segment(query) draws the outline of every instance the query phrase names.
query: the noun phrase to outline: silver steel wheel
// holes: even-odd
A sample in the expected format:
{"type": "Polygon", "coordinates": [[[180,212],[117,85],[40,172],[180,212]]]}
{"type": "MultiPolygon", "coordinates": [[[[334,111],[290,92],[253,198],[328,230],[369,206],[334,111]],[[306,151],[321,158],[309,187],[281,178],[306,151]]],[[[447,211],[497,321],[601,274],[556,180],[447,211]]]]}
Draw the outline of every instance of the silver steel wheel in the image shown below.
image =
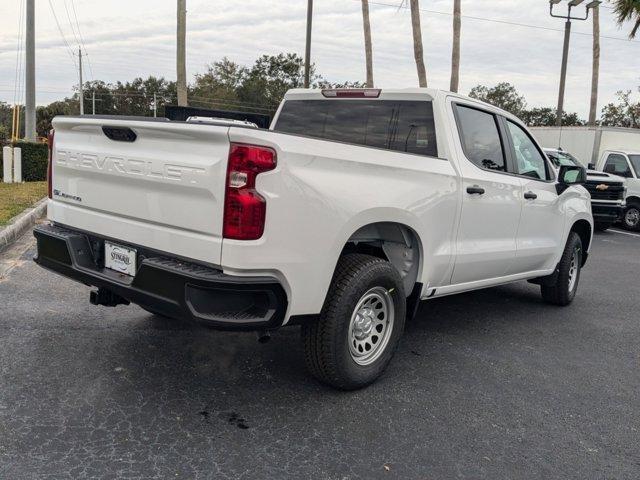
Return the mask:
{"type": "Polygon", "coordinates": [[[579,265],[579,251],[576,247],[573,252],[569,269],[568,278],[569,276],[569,282],[568,289],[571,293],[574,289],[577,281],[579,265]]]}
{"type": "Polygon", "coordinates": [[[368,291],[360,298],[353,312],[349,327],[349,350],[352,358],[358,365],[369,365],[376,361],[384,351],[392,334],[394,322],[394,302],[388,291],[382,287],[374,287],[368,291]]]}
{"type": "Polygon", "coordinates": [[[640,222],[640,211],[636,208],[629,208],[625,214],[624,221],[627,226],[633,228],[637,226],[640,222]]]}

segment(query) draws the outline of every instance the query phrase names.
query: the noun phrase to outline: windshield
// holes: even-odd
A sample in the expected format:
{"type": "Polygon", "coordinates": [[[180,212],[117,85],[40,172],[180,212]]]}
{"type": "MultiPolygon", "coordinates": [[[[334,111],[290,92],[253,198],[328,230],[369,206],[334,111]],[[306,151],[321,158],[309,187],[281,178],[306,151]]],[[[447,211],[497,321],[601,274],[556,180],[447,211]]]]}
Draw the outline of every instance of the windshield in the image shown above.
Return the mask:
{"type": "Polygon", "coordinates": [[[640,155],[628,155],[628,157],[632,164],[635,171],[636,177],[640,176],[640,155]]]}
{"type": "Polygon", "coordinates": [[[565,152],[552,151],[552,152],[547,151],[546,153],[548,157],[552,162],[556,168],[563,166],[581,166],[577,159],[570,154],[565,152]]]}

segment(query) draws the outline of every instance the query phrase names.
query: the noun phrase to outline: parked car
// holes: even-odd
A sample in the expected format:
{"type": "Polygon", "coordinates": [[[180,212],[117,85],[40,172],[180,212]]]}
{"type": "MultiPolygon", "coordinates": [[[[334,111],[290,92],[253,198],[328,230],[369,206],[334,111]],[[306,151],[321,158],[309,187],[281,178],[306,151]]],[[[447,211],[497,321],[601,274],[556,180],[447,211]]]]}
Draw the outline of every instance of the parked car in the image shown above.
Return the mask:
{"type": "Polygon", "coordinates": [[[595,166],[597,170],[625,178],[626,194],[626,205],[623,217],[623,224],[625,228],[634,231],[640,231],[640,152],[626,151],[612,151],[606,150],[602,155],[595,166]]]}
{"type": "Polygon", "coordinates": [[[576,295],[581,271],[590,250],[593,226],[589,193],[583,188],[585,169],[563,164],[557,174],[522,122],[505,111],[464,96],[431,89],[340,89],[336,90],[292,90],[286,94],[268,131],[244,127],[92,116],[55,118],[50,162],[48,224],[36,227],[37,264],[95,288],[90,298],[93,304],[111,306],[132,302],[153,313],[224,329],[267,330],[287,325],[301,325],[306,363],[313,376],[338,389],[355,389],[371,383],[384,371],[395,351],[407,318],[413,317],[419,301],[526,279],[541,286],[542,298],[553,305],[568,305],[576,295]]]}
{"type": "MultiPolygon", "coordinates": [[[[584,186],[589,191],[591,198],[592,211],[596,230],[604,231],[623,218],[625,205],[626,188],[624,185],[626,179],[611,174],[589,169],[587,172],[587,180],[584,186]]],[[[581,166],[580,162],[571,154],[560,149],[546,148],[544,150],[557,172],[562,165],[574,165],[581,166]]]]}

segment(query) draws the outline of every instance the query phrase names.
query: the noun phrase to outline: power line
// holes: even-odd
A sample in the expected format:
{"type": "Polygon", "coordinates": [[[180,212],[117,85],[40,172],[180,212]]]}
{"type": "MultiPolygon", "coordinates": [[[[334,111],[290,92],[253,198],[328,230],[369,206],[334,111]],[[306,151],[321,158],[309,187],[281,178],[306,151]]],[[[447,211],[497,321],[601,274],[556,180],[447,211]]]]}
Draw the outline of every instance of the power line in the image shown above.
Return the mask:
{"type": "MultiPolygon", "coordinates": [[[[469,20],[482,21],[507,25],[557,32],[563,32],[563,30],[551,27],[547,27],[542,25],[536,25],[523,23],[491,18],[466,15],[461,15],[462,18],[469,20]]],[[[399,5],[380,2],[370,1],[369,4],[379,6],[389,7],[400,10],[401,9],[409,9],[403,2],[399,5]]],[[[640,40],[633,40],[626,38],[602,35],[599,38],[628,42],[626,43],[640,43],[640,40]]],[[[439,15],[452,16],[454,13],[424,9],[420,8],[421,12],[429,13],[439,15]]],[[[573,32],[573,33],[584,36],[593,37],[592,33],[582,32],[573,32]]],[[[361,0],[353,0],[357,2],[361,0]]]]}
{"type": "Polygon", "coordinates": [[[63,0],[63,4],[69,24],[70,27],[76,43],[76,45],[80,46],[80,41],[77,35],[70,16],[66,0],[63,0]]]}
{"type": "Polygon", "coordinates": [[[88,64],[92,80],[95,80],[93,73],[92,64],[86,47],[86,43],[83,36],[80,28],[76,9],[74,0],[70,0],[71,2],[72,9],[76,24],[77,29],[88,64]]]}
{"type": "Polygon", "coordinates": [[[14,94],[13,101],[14,105],[17,103],[21,103],[22,97],[22,71],[23,73],[22,64],[23,38],[24,32],[23,23],[24,25],[25,2],[26,1],[22,0],[19,5],[20,13],[19,11],[18,38],[16,56],[16,66],[14,84],[14,94]]]}
{"type": "Polygon", "coordinates": [[[51,0],[48,0],[49,5],[59,32],[67,49],[67,53],[69,54],[72,61],[76,70],[79,69],[75,60],[74,54],[70,46],[65,37],[59,22],[53,6],[51,0]]]}

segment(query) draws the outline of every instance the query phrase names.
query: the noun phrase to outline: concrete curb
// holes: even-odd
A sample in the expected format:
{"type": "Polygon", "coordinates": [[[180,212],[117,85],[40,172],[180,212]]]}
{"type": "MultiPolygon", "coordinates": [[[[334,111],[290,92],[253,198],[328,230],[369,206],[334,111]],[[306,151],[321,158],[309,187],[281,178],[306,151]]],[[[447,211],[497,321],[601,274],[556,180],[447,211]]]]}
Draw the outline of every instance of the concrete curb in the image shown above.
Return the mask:
{"type": "Polygon", "coordinates": [[[47,207],[47,198],[44,198],[37,203],[34,207],[27,209],[12,219],[9,224],[0,231],[0,252],[5,250],[14,242],[19,238],[29,229],[34,226],[38,219],[45,215],[47,207]]]}

